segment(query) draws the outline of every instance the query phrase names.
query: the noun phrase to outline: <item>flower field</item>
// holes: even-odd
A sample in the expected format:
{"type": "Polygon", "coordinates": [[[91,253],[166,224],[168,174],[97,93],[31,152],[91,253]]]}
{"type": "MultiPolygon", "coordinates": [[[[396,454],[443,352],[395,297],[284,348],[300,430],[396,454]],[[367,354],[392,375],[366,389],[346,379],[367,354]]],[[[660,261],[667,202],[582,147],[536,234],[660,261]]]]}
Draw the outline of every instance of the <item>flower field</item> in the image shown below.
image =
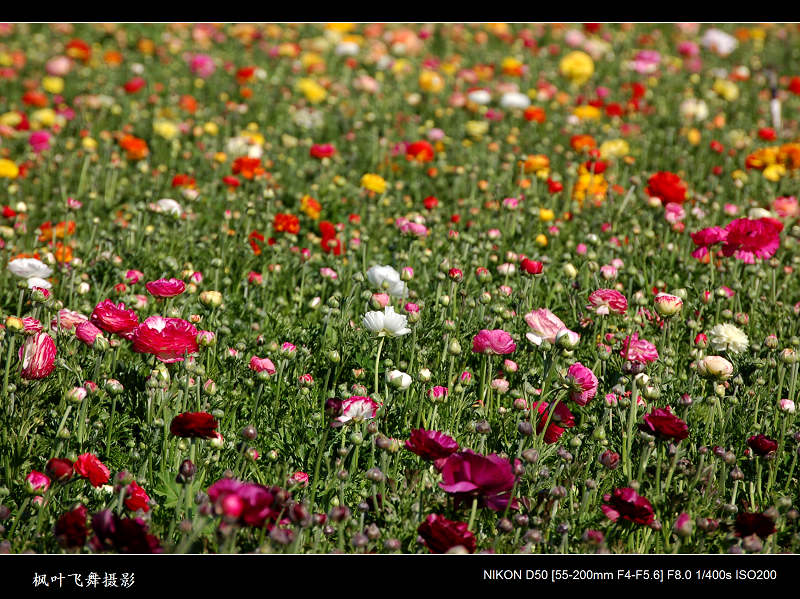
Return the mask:
{"type": "Polygon", "coordinates": [[[796,413],[800,342],[800,204],[800,26],[773,24],[0,24],[0,553],[782,553],[800,550],[798,493],[800,434],[796,413]]]}

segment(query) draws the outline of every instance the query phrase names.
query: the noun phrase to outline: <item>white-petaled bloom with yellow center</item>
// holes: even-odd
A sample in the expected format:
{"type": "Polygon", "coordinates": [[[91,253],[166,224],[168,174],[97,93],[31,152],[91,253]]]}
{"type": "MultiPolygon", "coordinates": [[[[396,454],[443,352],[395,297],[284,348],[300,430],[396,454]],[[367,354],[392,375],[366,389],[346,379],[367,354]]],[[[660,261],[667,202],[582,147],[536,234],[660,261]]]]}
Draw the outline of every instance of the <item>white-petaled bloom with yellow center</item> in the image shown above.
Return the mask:
{"type": "Polygon", "coordinates": [[[709,338],[712,348],[716,351],[727,351],[731,353],[740,353],[746,350],[750,344],[747,336],[742,330],[735,326],[727,323],[715,325],[709,333],[709,338]]]}
{"type": "Polygon", "coordinates": [[[384,290],[390,295],[394,297],[406,297],[408,294],[407,286],[401,279],[400,273],[390,266],[377,265],[370,268],[367,272],[367,278],[372,285],[384,290]]]}
{"type": "Polygon", "coordinates": [[[405,335],[412,331],[407,326],[407,318],[405,315],[397,314],[392,306],[387,306],[383,312],[379,311],[371,311],[366,313],[363,318],[363,323],[366,328],[379,336],[388,336],[393,337],[405,335]]]}

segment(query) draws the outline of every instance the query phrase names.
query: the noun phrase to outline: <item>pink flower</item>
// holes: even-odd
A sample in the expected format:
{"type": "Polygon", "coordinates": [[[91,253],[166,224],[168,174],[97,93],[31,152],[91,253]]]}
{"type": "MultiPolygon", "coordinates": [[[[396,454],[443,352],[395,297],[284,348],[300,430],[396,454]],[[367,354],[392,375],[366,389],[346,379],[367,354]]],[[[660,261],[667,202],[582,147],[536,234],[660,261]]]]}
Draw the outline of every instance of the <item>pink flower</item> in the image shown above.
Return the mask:
{"type": "Polygon", "coordinates": [[[434,400],[443,398],[447,397],[448,393],[448,388],[443,386],[435,386],[428,391],[428,397],[434,400]]]}
{"type": "Polygon", "coordinates": [[[531,329],[531,332],[526,335],[528,339],[536,345],[540,345],[543,340],[551,343],[555,343],[556,335],[562,330],[568,330],[565,325],[560,319],[547,309],[537,309],[523,316],[525,321],[531,329]]]}
{"type": "Polygon", "coordinates": [[[165,318],[157,314],[148,318],[134,330],[131,338],[133,352],[144,353],[155,355],[162,362],[169,363],[183,361],[185,355],[197,353],[199,349],[196,340],[198,331],[190,322],[177,318],[165,318]]]}
{"type": "Polygon", "coordinates": [[[500,329],[496,330],[487,330],[483,329],[473,339],[473,352],[494,355],[510,354],[516,350],[516,345],[510,335],[510,334],[500,329]]]}
{"type": "Polygon", "coordinates": [[[772,209],[782,218],[794,218],[800,214],[800,206],[798,206],[798,201],[796,197],[792,196],[786,197],[779,197],[772,201],[772,209]]]}
{"type": "Polygon", "coordinates": [[[204,79],[212,75],[216,68],[213,59],[209,55],[203,54],[194,54],[189,61],[189,67],[192,73],[204,79]]]}
{"type": "MultiPolygon", "coordinates": [[[[458,502],[472,499],[474,497],[480,498],[483,504],[495,511],[503,511],[512,500],[512,492],[516,479],[511,462],[501,458],[495,454],[484,456],[467,449],[458,453],[454,453],[445,459],[441,468],[442,480],[438,485],[446,492],[452,494],[458,502]]],[[[510,507],[514,507],[515,500],[510,507]]]]}
{"type": "Polygon", "coordinates": [[[130,284],[135,284],[139,282],[139,280],[145,275],[141,271],[135,270],[128,270],[125,275],[130,284]]]}
{"type": "Polygon", "coordinates": [[[57,348],[52,338],[45,333],[40,332],[26,338],[19,351],[19,358],[22,363],[22,369],[20,375],[23,379],[30,380],[36,380],[44,378],[51,374],[55,367],[55,358],[57,354],[57,348]]]}
{"type": "Polygon", "coordinates": [[[130,340],[133,331],[138,325],[138,317],[134,311],[126,309],[124,303],[115,305],[111,300],[107,299],[97,304],[90,318],[91,322],[103,330],[112,334],[116,333],[130,340]]]}
{"type": "Polygon", "coordinates": [[[57,330],[60,325],[61,330],[72,330],[76,325],[88,320],[88,317],[82,314],[66,309],[59,310],[58,317],[51,320],[51,330],[57,330]]]}
{"type": "Polygon", "coordinates": [[[342,414],[336,419],[343,424],[350,421],[360,422],[366,419],[374,418],[378,408],[380,407],[378,403],[368,397],[358,396],[352,396],[342,402],[342,414]]]}
{"type": "Polygon", "coordinates": [[[727,237],[727,231],[719,227],[715,226],[709,228],[703,229],[694,233],[690,233],[690,237],[696,246],[700,246],[691,255],[698,259],[704,258],[708,253],[708,247],[725,241],[727,237]]]}
{"type": "Polygon", "coordinates": [[[34,318],[30,317],[22,317],[23,328],[24,334],[32,334],[41,332],[43,329],[40,321],[34,318]]]}
{"type": "Polygon", "coordinates": [[[598,379],[591,370],[577,361],[568,368],[566,379],[570,390],[570,398],[579,405],[584,406],[596,396],[598,385],[598,379]]]}
{"type": "Polygon", "coordinates": [[[612,312],[616,314],[623,314],[627,311],[628,303],[626,298],[623,294],[616,290],[603,288],[595,291],[590,294],[587,309],[595,311],[599,315],[608,315],[612,312]]]}
{"type": "Polygon", "coordinates": [[[28,141],[33,151],[38,154],[50,148],[50,141],[51,135],[48,131],[40,130],[41,131],[36,131],[31,134],[28,141]]]}
{"type": "Polygon", "coordinates": [[[620,354],[623,358],[632,362],[637,362],[645,364],[656,361],[659,356],[656,347],[651,343],[643,339],[639,339],[638,333],[634,333],[633,336],[627,336],[623,343],[623,348],[620,354]]]}
{"type": "Polygon", "coordinates": [[[727,235],[722,250],[722,254],[727,257],[732,256],[748,264],[755,264],[755,258],[764,259],[772,257],[780,246],[780,234],[784,225],[776,219],[764,218],[754,220],[744,218],[734,220],[725,228],[727,235]]]}
{"type": "Polygon", "coordinates": [[[269,358],[260,358],[256,356],[253,356],[250,361],[249,366],[250,369],[256,372],[261,372],[266,371],[270,375],[277,373],[276,368],[273,363],[269,358]]]}
{"type": "Polygon", "coordinates": [[[382,309],[389,305],[391,299],[389,295],[385,293],[374,293],[372,296],[372,300],[376,308],[382,309]]]}
{"type": "Polygon", "coordinates": [[[324,267],[320,269],[320,275],[324,278],[326,278],[331,280],[335,280],[339,277],[336,271],[328,267],[324,267]]]}
{"type": "Polygon", "coordinates": [[[42,494],[48,490],[51,482],[48,476],[40,472],[34,470],[25,478],[28,484],[28,488],[31,493],[42,494]]]}
{"type": "Polygon", "coordinates": [[[162,298],[167,298],[176,296],[181,294],[185,291],[186,285],[182,280],[171,278],[173,279],[161,279],[154,281],[148,282],[145,286],[148,292],[155,297],[162,298]]]}
{"type": "Polygon", "coordinates": [[[666,221],[672,224],[683,221],[686,217],[686,213],[681,204],[675,203],[668,203],[665,207],[665,217],[666,221]]]}
{"type": "Polygon", "coordinates": [[[79,324],[75,327],[75,333],[76,337],[87,345],[92,346],[98,336],[102,336],[102,332],[103,331],[90,322],[86,321],[79,324]]]}

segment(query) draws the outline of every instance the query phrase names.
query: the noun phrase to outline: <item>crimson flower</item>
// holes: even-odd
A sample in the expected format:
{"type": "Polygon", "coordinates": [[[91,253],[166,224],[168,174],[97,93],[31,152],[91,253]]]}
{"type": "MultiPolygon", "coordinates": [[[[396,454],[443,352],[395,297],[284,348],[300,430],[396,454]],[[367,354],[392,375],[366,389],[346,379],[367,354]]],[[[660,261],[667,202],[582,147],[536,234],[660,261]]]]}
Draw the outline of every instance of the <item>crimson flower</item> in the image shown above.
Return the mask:
{"type": "Polygon", "coordinates": [[[644,424],[640,425],[640,430],[654,434],[660,438],[665,439],[672,439],[679,441],[688,437],[689,433],[687,423],[672,413],[670,407],[668,406],[664,408],[654,408],[650,414],[645,414],[643,418],[644,424]]]}
{"type": "Polygon", "coordinates": [[[774,533],[776,530],[774,520],[765,514],[756,512],[742,512],[737,515],[734,526],[736,536],[745,537],[755,534],[763,539],[774,533]]]}
{"type": "Polygon", "coordinates": [[[98,303],[90,317],[90,322],[108,333],[117,334],[129,339],[133,331],[139,325],[138,317],[134,311],[126,308],[124,303],[114,304],[109,298],[99,303],[98,303]]]}
{"type": "Polygon", "coordinates": [[[621,517],[625,520],[644,525],[649,525],[654,519],[653,507],[645,497],[641,496],[632,488],[627,487],[615,489],[612,494],[606,494],[603,499],[606,505],[601,506],[602,511],[611,520],[615,522],[621,517]]]}
{"type": "Polygon", "coordinates": [[[192,324],[179,318],[165,318],[157,314],[148,318],[135,328],[131,337],[133,352],[144,353],[155,355],[162,362],[169,363],[183,361],[185,355],[198,352],[198,346],[196,340],[198,331],[192,324]]]}
{"type": "Polygon", "coordinates": [[[558,441],[566,428],[571,428],[575,426],[575,421],[574,416],[564,403],[557,403],[548,424],[548,402],[540,402],[531,403],[531,409],[535,409],[538,413],[537,428],[537,434],[541,434],[547,424],[547,429],[544,434],[544,439],[547,444],[552,444],[558,441]]]}
{"type": "Polygon", "coordinates": [[[454,547],[461,546],[467,549],[468,553],[474,553],[476,546],[476,540],[474,535],[468,528],[468,523],[452,521],[438,514],[431,514],[418,526],[419,539],[433,554],[444,554],[454,547]]]}
{"type": "MultiPolygon", "coordinates": [[[[495,511],[500,511],[506,508],[511,500],[511,491],[515,483],[515,477],[511,463],[495,454],[484,456],[467,449],[449,456],[444,462],[441,469],[442,479],[439,485],[443,490],[454,495],[457,501],[465,500],[469,498],[478,497],[485,506],[495,511]]],[[[516,501],[510,506],[515,507],[516,501]]]]}
{"type": "Polygon", "coordinates": [[[438,431],[433,431],[421,429],[413,429],[409,438],[405,444],[406,449],[426,460],[437,462],[445,458],[458,451],[459,447],[457,442],[447,435],[438,431]]]}
{"type": "Polygon", "coordinates": [[[88,512],[86,506],[79,505],[73,509],[62,514],[57,521],[54,530],[55,535],[57,540],[62,547],[69,548],[78,548],[83,547],[88,536],[87,517],[88,512]]]}
{"type": "Polygon", "coordinates": [[[209,439],[214,438],[218,423],[212,415],[205,412],[200,412],[192,413],[186,412],[178,415],[173,418],[170,428],[170,432],[175,436],[187,438],[204,438],[209,439]]]}
{"type": "Polygon", "coordinates": [[[90,453],[85,453],[78,457],[73,466],[75,472],[82,477],[88,478],[93,487],[99,487],[107,483],[110,477],[110,470],[100,461],[98,457],[90,453]]]}
{"type": "Polygon", "coordinates": [[[661,200],[662,204],[675,203],[681,204],[686,201],[687,188],[686,184],[674,173],[661,171],[651,176],[648,181],[648,186],[646,191],[650,197],[657,197],[661,200]]]}
{"type": "Polygon", "coordinates": [[[172,278],[170,279],[161,279],[154,281],[148,282],[145,286],[148,292],[155,297],[160,298],[167,298],[179,295],[185,291],[186,286],[183,280],[172,278]]]}
{"type": "Polygon", "coordinates": [[[758,434],[750,437],[747,441],[747,445],[758,455],[763,457],[775,452],[778,447],[778,443],[762,434],[758,434]]]}

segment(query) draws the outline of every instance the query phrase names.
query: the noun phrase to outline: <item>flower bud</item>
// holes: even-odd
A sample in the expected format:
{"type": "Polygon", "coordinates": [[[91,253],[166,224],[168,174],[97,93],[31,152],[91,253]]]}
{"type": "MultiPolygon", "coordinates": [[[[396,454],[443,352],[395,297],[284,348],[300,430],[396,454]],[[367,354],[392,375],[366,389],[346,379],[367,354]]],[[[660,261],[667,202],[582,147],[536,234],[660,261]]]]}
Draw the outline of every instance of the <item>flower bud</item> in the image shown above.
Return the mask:
{"type": "Polygon", "coordinates": [[[683,300],[677,296],[665,293],[660,293],[655,296],[654,303],[656,312],[663,317],[670,317],[680,312],[683,306],[683,300]]]}
{"type": "Polygon", "coordinates": [[[222,294],[218,291],[211,290],[207,290],[200,293],[199,298],[200,302],[207,307],[214,308],[219,307],[222,303],[223,298],[222,294]]]}

